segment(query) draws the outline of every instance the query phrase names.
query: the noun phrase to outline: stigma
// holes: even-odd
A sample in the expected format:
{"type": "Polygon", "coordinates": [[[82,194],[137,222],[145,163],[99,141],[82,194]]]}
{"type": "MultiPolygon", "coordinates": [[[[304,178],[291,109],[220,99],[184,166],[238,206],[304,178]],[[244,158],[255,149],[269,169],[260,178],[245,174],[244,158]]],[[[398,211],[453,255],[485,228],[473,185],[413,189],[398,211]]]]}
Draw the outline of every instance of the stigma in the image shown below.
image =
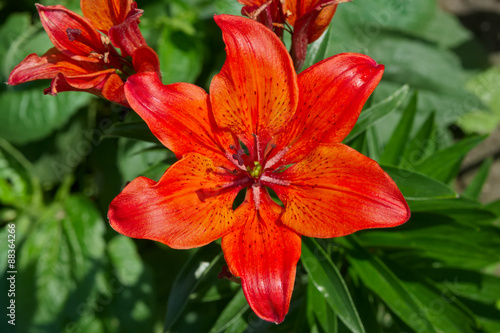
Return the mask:
{"type": "Polygon", "coordinates": [[[254,161],[254,167],[252,168],[249,166],[247,166],[247,170],[251,177],[256,179],[259,178],[262,173],[262,168],[261,164],[257,161],[254,161]]]}

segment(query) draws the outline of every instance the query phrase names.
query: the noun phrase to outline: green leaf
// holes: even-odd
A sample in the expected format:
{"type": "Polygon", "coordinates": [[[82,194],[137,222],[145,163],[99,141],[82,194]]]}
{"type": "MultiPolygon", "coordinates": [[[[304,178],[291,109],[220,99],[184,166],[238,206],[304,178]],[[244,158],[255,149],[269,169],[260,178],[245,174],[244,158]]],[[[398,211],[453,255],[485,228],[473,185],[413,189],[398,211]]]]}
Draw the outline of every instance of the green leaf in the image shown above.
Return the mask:
{"type": "Polygon", "coordinates": [[[131,121],[133,122],[120,123],[116,123],[105,133],[105,137],[121,137],[133,139],[137,140],[155,143],[159,143],[158,139],[154,136],[144,121],[131,121]]]}
{"type": "Polygon", "coordinates": [[[158,56],[160,60],[160,68],[162,75],[163,84],[168,84],[178,82],[194,82],[201,72],[203,60],[203,48],[198,37],[192,34],[189,34],[182,30],[176,29],[170,26],[165,26],[158,49],[158,56]]]}
{"type": "Polygon", "coordinates": [[[8,91],[0,94],[0,104],[3,108],[3,112],[0,113],[0,136],[13,143],[18,144],[24,144],[32,141],[41,139],[60,127],[66,123],[66,121],[90,100],[91,96],[90,94],[79,92],[66,92],[58,94],[56,97],[44,95],[41,89],[31,89],[23,91],[8,91]]]}
{"type": "Polygon", "coordinates": [[[141,258],[138,253],[133,240],[121,235],[117,235],[108,244],[108,255],[110,259],[111,272],[107,275],[101,292],[110,300],[106,308],[109,315],[103,317],[107,327],[116,332],[131,333],[138,332],[143,330],[148,332],[153,330],[153,311],[154,293],[152,285],[153,283],[153,275],[145,268],[141,258]]]}
{"type": "Polygon", "coordinates": [[[349,247],[348,260],[365,285],[381,298],[390,309],[403,321],[417,332],[422,333],[430,332],[437,333],[437,331],[427,317],[421,310],[421,304],[419,304],[412,293],[408,290],[400,279],[378,258],[373,256],[360,246],[351,237],[347,237],[341,238],[342,242],[349,247]]]}
{"type": "Polygon", "coordinates": [[[471,310],[466,307],[458,300],[450,300],[449,296],[443,293],[437,285],[416,272],[386,260],[387,267],[402,281],[404,288],[408,290],[420,305],[420,312],[426,316],[438,332],[457,333],[471,333],[476,332],[475,328],[477,328],[476,319],[471,310]]]}
{"type": "Polygon", "coordinates": [[[500,245],[498,239],[500,232],[491,227],[481,226],[465,223],[460,223],[451,218],[443,215],[415,213],[409,222],[395,229],[384,231],[372,231],[360,233],[360,239],[364,247],[374,247],[398,250],[394,255],[399,255],[405,250],[417,251],[421,258],[432,258],[446,263],[451,266],[476,269],[484,267],[500,260],[500,254],[494,250],[500,245]]]}
{"type": "Polygon", "coordinates": [[[401,119],[394,131],[388,142],[385,146],[383,154],[380,157],[380,163],[390,165],[398,165],[399,161],[407,143],[413,124],[417,108],[417,102],[418,96],[415,92],[409,103],[404,111],[401,119]]]}
{"type": "Polygon", "coordinates": [[[30,331],[38,329],[48,331],[62,331],[67,315],[74,316],[77,312],[76,306],[84,303],[89,295],[95,293],[96,283],[95,278],[104,256],[104,223],[92,203],[83,197],[72,196],[60,203],[55,203],[49,207],[32,228],[19,251],[18,269],[26,274],[20,274],[18,278],[19,288],[18,306],[24,310],[23,319],[19,321],[19,330],[24,331],[30,331]]]}
{"type": "Polygon", "coordinates": [[[177,276],[168,300],[167,307],[167,311],[165,320],[164,331],[168,332],[176,322],[186,305],[192,292],[196,289],[200,282],[205,278],[208,273],[214,271],[214,266],[217,266],[222,257],[222,252],[219,246],[214,244],[210,244],[196,251],[192,257],[188,260],[181,271],[177,276]]]}
{"type": "Polygon", "coordinates": [[[341,275],[327,254],[315,240],[311,238],[303,238],[303,243],[301,260],[310,278],[318,290],[323,296],[328,304],[345,324],[348,327],[354,332],[365,332],[363,325],[360,319],[349,292],[341,275]]]}
{"type": "Polygon", "coordinates": [[[418,201],[442,199],[458,198],[458,196],[450,187],[425,175],[391,166],[382,166],[383,168],[391,177],[395,181],[407,201],[418,201]]]}
{"type": "Polygon", "coordinates": [[[417,168],[418,171],[444,183],[448,183],[458,172],[460,167],[460,163],[467,153],[487,137],[485,136],[477,136],[465,139],[452,146],[439,151],[435,153],[420,163],[417,168]]]}
{"type": "Polygon", "coordinates": [[[491,167],[493,163],[493,158],[489,157],[481,165],[474,178],[465,190],[463,195],[473,199],[479,199],[480,194],[484,184],[485,184],[487,178],[491,167]]]}
{"type": "Polygon", "coordinates": [[[24,207],[29,204],[32,204],[31,209],[33,209],[33,205],[40,205],[41,193],[38,182],[31,175],[33,169],[31,165],[19,151],[18,151],[5,140],[0,137],[0,202],[4,205],[11,205],[24,207]]]}
{"type": "Polygon", "coordinates": [[[427,118],[411,141],[406,146],[400,160],[400,165],[403,169],[414,170],[418,167],[419,162],[433,154],[437,149],[436,129],[435,122],[435,113],[431,113],[427,118]]]}
{"type": "Polygon", "coordinates": [[[376,122],[391,112],[395,111],[399,106],[405,98],[409,90],[409,86],[403,86],[396,91],[390,96],[365,110],[362,111],[358,120],[356,124],[353,129],[343,142],[347,143],[352,140],[376,122]]]}
{"type": "Polygon", "coordinates": [[[217,14],[229,14],[234,15],[241,16],[241,13],[242,5],[237,2],[238,1],[228,0],[216,0],[215,3],[217,14]]]}
{"type": "Polygon", "coordinates": [[[209,332],[213,333],[217,333],[224,332],[228,327],[232,325],[240,319],[243,313],[249,309],[249,305],[241,288],[226,306],[209,332]]]}

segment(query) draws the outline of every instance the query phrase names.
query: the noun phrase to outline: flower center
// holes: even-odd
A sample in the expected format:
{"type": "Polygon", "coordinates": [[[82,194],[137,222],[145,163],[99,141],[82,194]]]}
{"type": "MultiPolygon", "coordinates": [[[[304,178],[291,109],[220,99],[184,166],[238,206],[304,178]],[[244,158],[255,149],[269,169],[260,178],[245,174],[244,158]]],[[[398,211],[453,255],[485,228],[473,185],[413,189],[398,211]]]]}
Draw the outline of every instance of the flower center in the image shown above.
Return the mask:
{"type": "Polygon", "coordinates": [[[254,161],[254,167],[252,168],[249,166],[247,166],[247,171],[249,172],[250,176],[256,179],[261,175],[263,170],[261,165],[258,161],[254,161]]]}

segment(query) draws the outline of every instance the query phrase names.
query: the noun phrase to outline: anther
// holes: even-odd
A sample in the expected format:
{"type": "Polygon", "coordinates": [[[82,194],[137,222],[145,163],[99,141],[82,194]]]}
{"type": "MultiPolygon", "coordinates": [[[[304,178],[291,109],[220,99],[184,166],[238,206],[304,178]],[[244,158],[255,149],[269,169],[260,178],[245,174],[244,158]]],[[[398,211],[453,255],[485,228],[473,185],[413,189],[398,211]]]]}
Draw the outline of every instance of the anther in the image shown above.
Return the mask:
{"type": "Polygon", "coordinates": [[[67,28],[66,31],[68,39],[71,42],[75,40],[76,38],[76,37],[80,36],[82,32],[81,31],[80,29],[75,29],[67,28]]]}

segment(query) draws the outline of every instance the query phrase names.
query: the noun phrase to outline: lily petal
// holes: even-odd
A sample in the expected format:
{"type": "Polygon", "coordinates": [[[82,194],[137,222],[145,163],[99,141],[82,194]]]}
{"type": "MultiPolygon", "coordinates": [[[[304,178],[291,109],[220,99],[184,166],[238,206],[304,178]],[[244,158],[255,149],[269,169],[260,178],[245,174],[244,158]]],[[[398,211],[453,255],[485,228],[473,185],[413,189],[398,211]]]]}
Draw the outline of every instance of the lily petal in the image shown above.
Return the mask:
{"type": "Polygon", "coordinates": [[[198,247],[209,243],[221,237],[240,224],[233,214],[232,203],[242,185],[235,176],[222,169],[218,168],[210,159],[198,154],[189,154],[169,168],[158,183],[144,177],[137,178],[125,187],[123,191],[112,201],[109,208],[108,216],[111,225],[116,231],[129,237],[150,239],[161,242],[173,248],[181,249],[198,247]]]}
{"type": "Polygon", "coordinates": [[[68,56],[76,60],[95,62],[99,62],[110,52],[110,48],[106,47],[103,43],[99,32],[93,28],[89,21],[77,14],[60,5],[50,6],[36,5],[42,24],[54,46],[59,50],[68,56]]]}
{"type": "Polygon", "coordinates": [[[225,43],[227,56],[226,61],[220,73],[215,76],[210,87],[211,102],[215,119],[218,125],[231,129],[249,149],[252,155],[254,145],[254,135],[261,141],[266,141],[283,130],[284,126],[292,117],[296,108],[298,97],[298,91],[295,71],[290,57],[285,47],[272,31],[256,21],[246,18],[227,15],[214,16],[216,22],[222,30],[225,43]]]}
{"type": "Polygon", "coordinates": [[[291,149],[280,163],[284,165],[297,161],[310,152],[321,143],[340,143],[353,128],[366,101],[378,84],[383,74],[384,66],[378,64],[371,58],[365,55],[353,53],[344,53],[326,59],[300,73],[298,80],[300,93],[299,107],[296,114],[284,133],[278,138],[280,147],[292,144],[291,149]]]}
{"type": "Polygon", "coordinates": [[[52,48],[40,57],[35,54],[30,54],[20,63],[13,69],[9,76],[8,83],[10,85],[15,85],[30,81],[42,79],[52,79],[59,73],[63,73],[68,76],[83,75],[100,71],[102,68],[95,63],[81,62],[72,59],[55,48],[52,48]]]}
{"type": "Polygon", "coordinates": [[[128,12],[130,11],[133,0],[81,0],[80,4],[84,17],[90,20],[92,24],[92,26],[106,34],[110,28],[123,22],[127,16],[128,12]]]}
{"type": "Polygon", "coordinates": [[[165,146],[171,150],[180,158],[190,152],[198,152],[222,164],[229,162],[224,152],[232,144],[236,143],[230,135],[217,130],[209,110],[208,96],[204,90],[189,83],[179,83],[168,85],[163,85],[157,74],[152,72],[134,74],[129,77],[125,85],[125,94],[130,105],[148,125],[152,132],[165,146]]]}
{"type": "Polygon", "coordinates": [[[300,162],[292,166],[283,172],[271,175],[280,181],[268,185],[276,192],[285,205],[285,212],[282,217],[283,223],[296,232],[305,236],[325,238],[338,237],[346,235],[362,229],[373,228],[394,227],[407,221],[410,217],[410,211],[403,196],[394,182],[380,167],[376,162],[343,144],[321,145],[300,162]]]}
{"type": "Polygon", "coordinates": [[[143,14],[143,10],[138,9],[135,1],[125,20],[121,23],[110,28],[109,31],[109,37],[112,43],[120,49],[124,57],[131,55],[141,46],[148,46],[138,26],[140,16],[143,14]]]}
{"type": "Polygon", "coordinates": [[[247,192],[247,196],[244,202],[235,212],[238,219],[244,223],[242,227],[233,231],[222,238],[222,247],[227,264],[233,275],[241,277],[242,287],[246,298],[253,311],[261,318],[268,321],[278,323],[282,322],[288,311],[294,283],[297,263],[299,259],[301,250],[301,241],[300,236],[283,226],[279,220],[283,208],[275,204],[264,189],[258,188],[253,188],[247,192]]]}

